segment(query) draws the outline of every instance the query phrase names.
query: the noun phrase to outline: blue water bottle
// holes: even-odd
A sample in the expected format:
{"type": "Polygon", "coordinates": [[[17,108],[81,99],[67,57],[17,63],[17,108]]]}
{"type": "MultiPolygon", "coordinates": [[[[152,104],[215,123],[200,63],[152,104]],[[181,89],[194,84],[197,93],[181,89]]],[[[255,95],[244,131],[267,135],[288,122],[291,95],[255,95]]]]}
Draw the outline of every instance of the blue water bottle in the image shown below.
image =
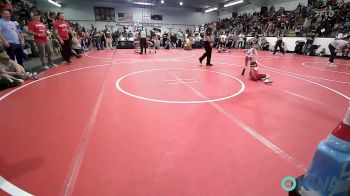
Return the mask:
{"type": "Polygon", "coordinates": [[[350,107],[349,107],[344,119],[339,124],[328,137],[328,138],[320,143],[314,156],[311,166],[299,185],[299,194],[303,196],[350,196],[350,107]]]}

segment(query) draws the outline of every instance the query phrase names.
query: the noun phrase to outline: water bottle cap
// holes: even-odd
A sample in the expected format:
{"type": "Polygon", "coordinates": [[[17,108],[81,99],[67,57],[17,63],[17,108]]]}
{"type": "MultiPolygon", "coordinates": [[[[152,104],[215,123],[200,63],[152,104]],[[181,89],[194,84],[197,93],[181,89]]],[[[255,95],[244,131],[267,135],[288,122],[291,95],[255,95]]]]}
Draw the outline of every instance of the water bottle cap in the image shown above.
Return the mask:
{"type": "Polygon", "coordinates": [[[343,120],[344,124],[350,125],[350,107],[349,107],[347,112],[343,120]]]}
{"type": "Polygon", "coordinates": [[[342,122],[333,130],[332,135],[333,135],[338,138],[345,141],[350,142],[350,107],[349,107],[347,112],[342,122]]]}

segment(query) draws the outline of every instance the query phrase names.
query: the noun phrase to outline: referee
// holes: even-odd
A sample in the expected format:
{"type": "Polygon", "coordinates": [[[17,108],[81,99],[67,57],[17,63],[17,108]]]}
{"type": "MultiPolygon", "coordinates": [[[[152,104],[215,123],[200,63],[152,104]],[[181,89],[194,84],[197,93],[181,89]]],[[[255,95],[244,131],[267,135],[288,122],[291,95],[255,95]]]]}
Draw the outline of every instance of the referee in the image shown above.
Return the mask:
{"type": "Polygon", "coordinates": [[[141,37],[140,41],[140,45],[141,51],[140,49],[140,54],[144,54],[143,53],[144,50],[146,55],[147,53],[146,54],[147,42],[147,34],[145,30],[143,28],[142,31],[140,33],[140,39],[141,37]]]}
{"type": "Polygon", "coordinates": [[[216,23],[211,23],[206,29],[204,35],[204,47],[206,52],[204,53],[202,57],[199,58],[199,61],[202,65],[202,61],[206,58],[207,58],[207,61],[206,66],[213,66],[213,64],[211,64],[212,49],[214,41],[214,36],[213,31],[216,27],[216,23]]]}
{"type": "Polygon", "coordinates": [[[283,41],[283,37],[282,35],[278,35],[276,36],[277,40],[274,48],[274,50],[273,54],[274,56],[277,51],[277,48],[279,48],[280,52],[284,54],[283,55],[285,54],[284,48],[282,47],[283,41]]]}

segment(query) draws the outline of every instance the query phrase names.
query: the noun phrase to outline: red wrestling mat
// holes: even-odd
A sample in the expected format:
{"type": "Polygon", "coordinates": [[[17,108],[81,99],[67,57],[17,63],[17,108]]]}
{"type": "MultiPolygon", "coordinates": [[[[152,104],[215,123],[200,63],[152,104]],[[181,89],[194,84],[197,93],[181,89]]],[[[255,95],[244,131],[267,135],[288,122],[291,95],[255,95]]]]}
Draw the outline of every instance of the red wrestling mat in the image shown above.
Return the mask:
{"type": "Polygon", "coordinates": [[[226,54],[213,53],[213,67],[199,66],[198,58],[204,51],[160,50],[157,54],[137,55],[131,50],[105,51],[92,51],[81,59],[74,60],[72,65],[62,65],[42,73],[38,81],[29,81],[20,87],[1,92],[0,105],[0,149],[0,195],[6,195],[4,190],[13,194],[54,195],[121,195],[125,196],[148,195],[169,195],[193,196],[218,195],[222,196],[243,195],[287,195],[280,185],[284,176],[301,176],[309,165],[316,147],[340,121],[349,103],[350,89],[350,61],[336,60],[339,66],[335,68],[327,67],[327,58],[311,57],[287,54],[283,56],[260,52],[259,66],[260,72],[269,74],[274,82],[271,86],[252,81],[240,75],[244,62],[244,54],[240,49],[226,54]]]}

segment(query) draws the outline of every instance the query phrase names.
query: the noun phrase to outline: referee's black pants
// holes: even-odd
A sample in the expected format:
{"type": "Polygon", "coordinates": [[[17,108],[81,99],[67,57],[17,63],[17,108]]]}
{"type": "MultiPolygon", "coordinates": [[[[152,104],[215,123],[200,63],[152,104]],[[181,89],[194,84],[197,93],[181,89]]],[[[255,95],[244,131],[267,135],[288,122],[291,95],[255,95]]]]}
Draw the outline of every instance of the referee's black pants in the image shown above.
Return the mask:
{"type": "Polygon", "coordinates": [[[203,57],[200,57],[201,62],[202,61],[206,58],[207,58],[207,65],[211,64],[212,48],[210,45],[211,44],[207,41],[204,42],[204,47],[206,52],[201,56],[203,57]]]}
{"type": "Polygon", "coordinates": [[[332,63],[333,63],[335,58],[336,58],[336,50],[330,43],[329,46],[328,45],[331,54],[330,57],[329,62],[332,63]]]}
{"type": "Polygon", "coordinates": [[[146,38],[141,38],[140,43],[140,47],[141,49],[140,54],[143,54],[143,49],[145,52],[146,55],[147,42],[146,38]]]}

